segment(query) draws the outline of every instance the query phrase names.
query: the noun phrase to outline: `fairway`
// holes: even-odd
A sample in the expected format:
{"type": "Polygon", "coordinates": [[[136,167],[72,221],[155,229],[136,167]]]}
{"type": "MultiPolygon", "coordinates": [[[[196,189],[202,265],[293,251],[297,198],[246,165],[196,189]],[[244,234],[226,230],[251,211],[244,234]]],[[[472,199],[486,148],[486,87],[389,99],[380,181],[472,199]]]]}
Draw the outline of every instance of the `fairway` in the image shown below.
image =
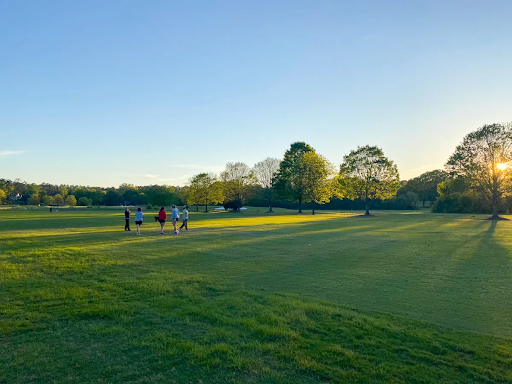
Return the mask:
{"type": "Polygon", "coordinates": [[[358,382],[507,382],[512,380],[512,221],[487,221],[484,216],[430,214],[423,211],[399,212],[377,212],[374,217],[364,218],[357,213],[321,212],[315,216],[282,210],[266,215],[263,208],[251,208],[239,214],[226,212],[199,213],[190,210],[189,231],[172,236],[172,225],[167,222],[165,235],[159,235],[159,225],[152,220],[157,211],[146,211],[141,236],[124,231],[123,209],[62,209],[51,214],[46,210],[0,210],[0,371],[0,382],[119,382],[150,383],[161,382],[267,382],[271,383],[358,382]]]}

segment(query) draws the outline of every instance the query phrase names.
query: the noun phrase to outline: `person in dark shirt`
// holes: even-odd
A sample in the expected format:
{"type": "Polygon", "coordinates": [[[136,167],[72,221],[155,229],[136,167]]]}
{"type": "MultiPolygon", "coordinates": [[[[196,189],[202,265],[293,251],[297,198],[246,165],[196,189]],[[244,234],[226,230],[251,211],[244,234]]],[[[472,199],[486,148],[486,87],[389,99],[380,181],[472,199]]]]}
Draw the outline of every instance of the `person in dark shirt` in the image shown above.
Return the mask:
{"type": "Polygon", "coordinates": [[[131,231],[130,226],[129,228],[130,215],[130,211],[127,207],[124,213],[125,215],[125,231],[131,231]]]}

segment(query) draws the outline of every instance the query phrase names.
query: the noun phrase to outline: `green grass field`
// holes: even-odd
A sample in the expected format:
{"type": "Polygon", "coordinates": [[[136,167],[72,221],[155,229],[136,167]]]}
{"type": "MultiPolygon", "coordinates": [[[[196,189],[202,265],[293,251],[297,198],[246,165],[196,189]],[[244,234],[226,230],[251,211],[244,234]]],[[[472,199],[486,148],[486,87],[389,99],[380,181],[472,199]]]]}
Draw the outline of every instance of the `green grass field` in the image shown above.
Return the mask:
{"type": "Polygon", "coordinates": [[[165,236],[159,236],[159,226],[152,218],[156,211],[147,211],[141,237],[124,230],[123,210],[69,209],[49,214],[47,210],[0,210],[0,383],[202,383],[441,382],[512,382],[512,221],[489,222],[483,216],[439,215],[423,212],[382,212],[371,218],[362,218],[353,213],[321,213],[314,216],[282,210],[270,215],[254,207],[240,214],[220,212],[204,214],[190,211],[190,231],[174,237],[169,222],[165,236]]]}

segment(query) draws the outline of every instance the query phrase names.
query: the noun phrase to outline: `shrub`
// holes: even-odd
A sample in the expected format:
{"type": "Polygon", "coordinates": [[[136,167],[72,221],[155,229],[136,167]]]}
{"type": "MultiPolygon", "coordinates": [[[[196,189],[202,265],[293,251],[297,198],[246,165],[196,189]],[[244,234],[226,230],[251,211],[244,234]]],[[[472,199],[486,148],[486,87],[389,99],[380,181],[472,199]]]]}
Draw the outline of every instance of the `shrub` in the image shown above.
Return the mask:
{"type": "Polygon", "coordinates": [[[146,209],[153,209],[153,206],[151,204],[147,204],[146,209]]]}
{"type": "Polygon", "coordinates": [[[74,195],[67,195],[65,199],[65,204],[66,204],[73,207],[77,205],[77,201],[74,195]]]}
{"type": "Polygon", "coordinates": [[[35,193],[31,195],[28,200],[28,203],[32,205],[38,205],[40,202],[40,196],[36,193],[35,193]]]}
{"type": "Polygon", "coordinates": [[[92,206],[92,200],[86,197],[80,197],[78,200],[77,205],[80,206],[92,206]]]}
{"type": "Polygon", "coordinates": [[[238,210],[239,206],[237,201],[229,201],[225,203],[224,202],[224,206],[225,210],[238,210]]]}

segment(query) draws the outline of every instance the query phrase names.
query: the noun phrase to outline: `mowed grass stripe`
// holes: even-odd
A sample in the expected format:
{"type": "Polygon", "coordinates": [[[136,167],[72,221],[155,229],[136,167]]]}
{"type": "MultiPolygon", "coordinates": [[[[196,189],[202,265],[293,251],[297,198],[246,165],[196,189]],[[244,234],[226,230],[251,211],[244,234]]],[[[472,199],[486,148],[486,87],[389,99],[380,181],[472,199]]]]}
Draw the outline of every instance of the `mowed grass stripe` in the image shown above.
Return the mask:
{"type": "Polygon", "coordinates": [[[123,214],[93,210],[79,211],[80,220],[68,220],[75,212],[60,209],[49,226],[44,217],[50,213],[0,211],[0,337],[4,348],[0,353],[0,381],[13,382],[265,382],[486,382],[512,381],[512,352],[511,329],[510,223],[490,223],[477,216],[383,213],[367,220],[352,213],[341,214],[299,215],[282,210],[273,216],[251,209],[241,214],[219,213],[192,213],[189,232],[177,236],[157,234],[158,224],[150,221],[143,228],[143,237],[123,232],[123,214]],[[20,218],[13,227],[5,225],[9,218],[20,218]],[[430,323],[453,327],[454,331],[430,323]],[[36,229],[39,221],[46,229],[36,229]]]}

